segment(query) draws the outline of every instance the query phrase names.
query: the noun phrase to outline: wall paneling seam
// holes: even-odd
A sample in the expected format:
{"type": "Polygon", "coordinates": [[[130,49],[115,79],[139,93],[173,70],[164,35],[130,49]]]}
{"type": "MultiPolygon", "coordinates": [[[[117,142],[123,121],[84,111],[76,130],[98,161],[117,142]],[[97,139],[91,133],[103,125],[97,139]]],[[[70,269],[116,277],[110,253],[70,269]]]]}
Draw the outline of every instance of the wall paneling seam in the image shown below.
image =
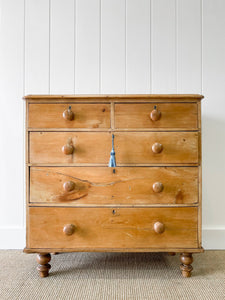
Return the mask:
{"type": "MultiPolygon", "coordinates": [[[[22,91],[23,89],[23,95],[25,95],[25,61],[26,55],[25,46],[26,40],[25,42],[26,34],[25,36],[26,28],[26,0],[24,0],[23,3],[24,7],[23,8],[23,51],[23,60],[22,64],[23,68],[23,86],[22,91]]],[[[26,213],[26,207],[25,203],[26,195],[26,184],[25,186],[26,180],[26,168],[25,164],[26,160],[26,154],[24,150],[23,153],[23,167],[22,171],[23,179],[23,205],[22,216],[23,228],[25,228],[26,224],[26,217],[25,219],[26,213]]],[[[25,150],[26,140],[26,120],[25,115],[26,117],[26,111],[25,106],[26,108],[26,103],[24,102],[22,103],[23,107],[23,114],[22,118],[23,122],[23,133],[22,140],[23,138],[22,144],[23,142],[23,147],[25,150]]]]}
{"type": "Polygon", "coordinates": [[[203,0],[200,0],[200,16],[201,20],[200,24],[201,28],[201,40],[200,44],[201,50],[200,48],[201,56],[201,94],[203,94],[203,0]]]}
{"type": "MultiPolygon", "coordinates": [[[[179,74],[178,69],[178,62],[179,64],[178,56],[178,52],[179,54],[178,49],[178,0],[175,0],[175,54],[174,52],[175,56],[175,77],[176,75],[175,82],[175,86],[176,92],[177,94],[179,89],[178,82],[179,82],[178,79],[179,74]]],[[[181,6],[181,2],[180,0],[180,4],[181,6]]]]}
{"type": "Polygon", "coordinates": [[[77,4],[76,0],[74,0],[74,44],[73,42],[74,46],[74,54],[73,56],[74,60],[73,64],[74,70],[73,86],[74,94],[76,94],[76,76],[77,78],[76,73],[76,56],[77,50],[76,52],[77,42],[77,4]]]}
{"type": "Polygon", "coordinates": [[[46,90],[48,94],[50,94],[50,90],[51,86],[50,88],[51,80],[51,35],[52,37],[51,32],[51,0],[48,0],[48,78],[48,82],[46,86],[47,86],[47,88],[46,90]]]}
{"type": "Polygon", "coordinates": [[[150,19],[150,23],[149,21],[150,27],[150,36],[149,40],[150,42],[150,51],[149,56],[150,54],[150,60],[149,58],[150,62],[149,68],[150,70],[149,69],[150,75],[150,85],[149,92],[151,95],[152,91],[152,81],[153,83],[152,78],[152,24],[153,26],[152,17],[152,0],[150,0],[150,15],[149,13],[150,19]]]}
{"type": "Polygon", "coordinates": [[[101,70],[102,66],[101,56],[102,50],[102,28],[101,30],[102,22],[102,5],[101,0],[99,0],[99,94],[101,94],[101,89],[102,83],[101,85],[102,73],[102,68],[101,70]]]}
{"type": "Polygon", "coordinates": [[[123,0],[125,1],[124,5],[125,3],[125,23],[124,21],[125,27],[125,78],[124,83],[125,81],[124,92],[126,95],[127,91],[127,0],[123,0]]]}

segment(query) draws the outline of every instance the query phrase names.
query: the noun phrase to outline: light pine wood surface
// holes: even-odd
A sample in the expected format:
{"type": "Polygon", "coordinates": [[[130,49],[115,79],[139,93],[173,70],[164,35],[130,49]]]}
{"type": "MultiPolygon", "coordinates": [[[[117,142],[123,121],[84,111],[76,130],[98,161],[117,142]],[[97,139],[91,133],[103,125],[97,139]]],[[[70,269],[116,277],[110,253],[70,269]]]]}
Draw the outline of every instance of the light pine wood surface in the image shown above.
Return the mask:
{"type": "Polygon", "coordinates": [[[123,208],[115,207],[114,209],[106,208],[61,208],[39,207],[31,207],[29,210],[29,248],[80,248],[104,248],[125,248],[142,248],[148,247],[152,248],[169,247],[180,248],[185,247],[190,248],[198,247],[197,228],[197,208],[193,207],[187,208],[123,208]],[[66,235],[63,230],[66,224],[74,224],[75,230],[72,235],[66,235]],[[165,231],[161,234],[155,232],[154,225],[157,222],[162,222],[165,226],[165,231]]]}
{"type": "Polygon", "coordinates": [[[168,163],[173,164],[181,163],[185,164],[194,163],[198,163],[198,133],[194,132],[151,132],[153,133],[145,132],[125,132],[119,132],[114,134],[115,136],[115,150],[117,154],[117,162],[121,164],[145,164],[150,163],[155,164],[159,163],[166,164],[168,163]],[[154,153],[152,150],[152,146],[156,143],[162,144],[162,151],[159,153],[154,153]]]}
{"type": "MultiPolygon", "coordinates": [[[[115,132],[115,150],[117,154],[117,164],[155,164],[159,163],[163,164],[189,164],[198,163],[198,133],[194,132],[161,132],[157,133],[141,132],[115,132]],[[155,154],[152,150],[152,146],[156,143],[162,144],[162,152],[155,154]]],[[[86,163],[107,164],[109,160],[109,154],[111,150],[111,133],[83,132],[30,132],[30,163],[86,163]],[[65,152],[69,154],[68,156],[61,150],[64,145],[71,145],[75,150],[67,150],[73,152],[65,152]]]]}
{"type": "Polygon", "coordinates": [[[57,132],[59,133],[51,132],[30,132],[30,163],[88,163],[107,164],[109,159],[109,154],[111,150],[111,133],[101,132],[103,133],[87,132],[57,132]],[[72,154],[68,155],[64,154],[62,150],[62,147],[69,144],[73,146],[74,150],[72,154]]]}
{"type": "Polygon", "coordinates": [[[31,128],[110,128],[110,104],[84,104],[29,104],[29,121],[28,126],[31,128]],[[63,117],[63,112],[69,108],[69,105],[74,115],[74,120],[65,120],[63,117]]]}
{"type": "Polygon", "coordinates": [[[160,101],[165,102],[168,98],[170,102],[197,102],[204,98],[204,96],[199,94],[105,94],[95,95],[91,94],[89,95],[85,94],[67,95],[51,95],[47,94],[45,95],[28,95],[23,97],[24,100],[33,100],[37,102],[39,102],[43,100],[49,101],[54,100],[60,101],[65,99],[65,101],[72,100],[80,100],[84,101],[86,100],[90,102],[91,101],[97,101],[101,99],[105,101],[111,100],[109,101],[119,100],[120,102],[127,101],[129,102],[131,99],[137,102],[138,101],[146,100],[147,102],[151,102],[160,101]]]}
{"type": "Polygon", "coordinates": [[[115,104],[115,128],[146,128],[186,128],[187,130],[191,128],[197,128],[197,104],[185,103],[159,103],[155,102],[150,104],[115,104]],[[159,111],[161,115],[159,119],[155,121],[151,119],[151,112],[154,111],[154,105],[158,111],[159,111]]]}
{"type": "Polygon", "coordinates": [[[30,203],[40,203],[44,204],[53,203],[61,205],[73,205],[90,204],[94,205],[119,204],[147,204],[198,204],[198,168],[194,167],[134,167],[121,167],[117,168],[99,167],[30,167],[30,203]],[[162,183],[163,189],[161,192],[154,192],[153,185],[158,182],[162,183]],[[72,181],[72,190],[64,190],[64,184],[72,181]]]}
{"type": "Polygon", "coordinates": [[[202,252],[201,241],[201,114],[200,105],[201,95],[124,95],[40,96],[26,96],[27,106],[27,245],[24,251],[28,253],[38,252],[38,270],[41,277],[49,276],[49,253],[75,251],[102,251],[145,252],[153,251],[181,253],[181,269],[183,277],[190,277],[192,269],[192,253],[202,252]],[[108,164],[112,147],[112,132],[114,136],[114,144],[117,167],[109,169],[108,164]]]}

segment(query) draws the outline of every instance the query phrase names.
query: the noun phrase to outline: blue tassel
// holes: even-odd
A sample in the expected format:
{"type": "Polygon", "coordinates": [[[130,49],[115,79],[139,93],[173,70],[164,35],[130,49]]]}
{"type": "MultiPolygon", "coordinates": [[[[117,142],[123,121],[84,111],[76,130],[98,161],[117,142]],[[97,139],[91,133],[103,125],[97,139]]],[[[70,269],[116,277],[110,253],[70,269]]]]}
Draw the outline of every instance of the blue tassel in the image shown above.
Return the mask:
{"type": "Polygon", "coordinates": [[[112,149],[110,154],[110,158],[109,165],[107,166],[112,167],[116,167],[115,150],[114,152],[114,134],[112,134],[112,149]]]}

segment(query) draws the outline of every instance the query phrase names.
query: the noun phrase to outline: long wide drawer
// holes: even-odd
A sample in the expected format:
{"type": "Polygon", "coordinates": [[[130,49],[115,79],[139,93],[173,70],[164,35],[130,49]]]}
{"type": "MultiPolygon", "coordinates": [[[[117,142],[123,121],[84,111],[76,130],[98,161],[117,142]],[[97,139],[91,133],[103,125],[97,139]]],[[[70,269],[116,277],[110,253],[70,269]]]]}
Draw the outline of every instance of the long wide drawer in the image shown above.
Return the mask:
{"type": "Polygon", "coordinates": [[[51,104],[29,104],[29,116],[28,127],[31,128],[90,128],[110,128],[111,124],[110,117],[110,104],[98,104],[100,103],[88,104],[81,103],[79,104],[58,104],[55,103],[51,104]]]}
{"type": "MultiPolygon", "coordinates": [[[[198,132],[115,132],[115,141],[116,160],[118,164],[183,164],[198,163],[198,132]]],[[[111,147],[111,133],[107,132],[30,132],[30,163],[91,163],[108,164],[110,156],[111,147]]]]}
{"type": "Polygon", "coordinates": [[[198,125],[197,120],[197,103],[147,103],[143,104],[139,103],[135,103],[133,104],[115,104],[115,128],[166,128],[189,129],[197,129],[198,125]]]}
{"type": "Polygon", "coordinates": [[[83,204],[101,205],[112,204],[110,205],[121,204],[191,204],[198,203],[198,167],[121,167],[117,168],[99,167],[30,167],[30,203],[57,203],[63,205],[79,205],[83,204]]]}
{"type": "Polygon", "coordinates": [[[115,248],[119,249],[130,248],[185,248],[198,248],[197,221],[198,209],[194,207],[178,208],[117,208],[113,209],[107,208],[61,208],[39,207],[30,207],[28,221],[29,225],[28,238],[28,248],[69,248],[78,249],[82,248],[87,250],[93,248],[115,248]]]}

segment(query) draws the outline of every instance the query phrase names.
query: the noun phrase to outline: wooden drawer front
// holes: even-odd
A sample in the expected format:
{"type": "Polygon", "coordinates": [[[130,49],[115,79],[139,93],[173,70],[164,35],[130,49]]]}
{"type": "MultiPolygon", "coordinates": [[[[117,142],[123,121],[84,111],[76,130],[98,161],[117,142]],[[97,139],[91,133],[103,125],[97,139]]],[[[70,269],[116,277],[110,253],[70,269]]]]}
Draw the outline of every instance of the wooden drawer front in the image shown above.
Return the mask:
{"type": "Polygon", "coordinates": [[[56,203],[64,205],[78,205],[82,204],[103,205],[109,204],[113,205],[117,204],[192,204],[198,202],[198,167],[192,167],[122,167],[116,168],[114,174],[112,168],[104,167],[31,167],[30,172],[30,202],[35,203],[56,203]]]}
{"type": "Polygon", "coordinates": [[[110,156],[111,146],[111,133],[104,132],[100,133],[92,132],[30,132],[30,162],[33,163],[97,163],[108,164],[110,156]],[[74,149],[72,154],[67,155],[62,152],[62,147],[67,144],[73,145],[74,149]]]}
{"type": "Polygon", "coordinates": [[[71,248],[75,249],[84,248],[82,249],[115,248],[119,249],[126,248],[160,248],[164,247],[181,248],[193,248],[198,247],[197,228],[197,215],[198,209],[194,207],[180,208],[117,208],[113,209],[107,208],[61,208],[39,207],[31,207],[29,210],[29,219],[28,248],[71,248]],[[155,233],[154,226],[157,221],[165,225],[165,231],[162,233],[155,233]],[[66,235],[63,231],[64,227],[67,233],[71,233],[68,226],[64,226],[70,224],[75,225],[75,232],[71,235],[66,235]]]}
{"type": "Polygon", "coordinates": [[[115,148],[117,163],[120,164],[147,164],[145,163],[153,164],[157,163],[174,164],[179,164],[198,163],[198,132],[128,132],[121,132],[115,134],[115,148]],[[159,153],[153,153],[152,146],[156,143],[162,144],[162,151],[159,153]]]}
{"type": "Polygon", "coordinates": [[[66,103],[64,104],[29,104],[29,118],[28,127],[33,128],[96,128],[110,128],[110,104],[70,104],[66,103]],[[71,110],[74,114],[73,120],[65,120],[63,116],[63,112],[68,109],[69,106],[71,106],[71,110]]]}
{"type": "Polygon", "coordinates": [[[178,128],[193,129],[197,128],[197,104],[195,103],[150,103],[146,104],[115,104],[115,128],[178,128]],[[154,109],[154,105],[156,105],[158,110],[161,114],[159,119],[154,121],[151,119],[150,114],[154,109]]]}

